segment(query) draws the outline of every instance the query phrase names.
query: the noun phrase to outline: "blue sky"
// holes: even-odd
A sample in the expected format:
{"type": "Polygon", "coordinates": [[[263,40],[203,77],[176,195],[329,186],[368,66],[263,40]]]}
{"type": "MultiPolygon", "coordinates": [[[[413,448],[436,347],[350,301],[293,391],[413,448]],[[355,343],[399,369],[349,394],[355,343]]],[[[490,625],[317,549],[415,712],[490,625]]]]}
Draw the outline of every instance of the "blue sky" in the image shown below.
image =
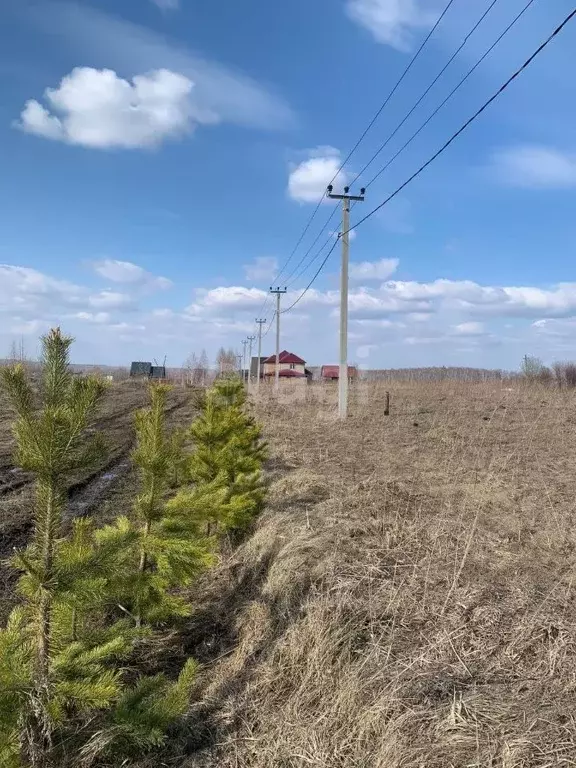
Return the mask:
{"type": "MultiPolygon", "coordinates": [[[[171,0],[66,2],[7,0],[0,11],[0,128],[3,235],[0,245],[0,353],[21,336],[34,355],[39,334],[57,322],[76,337],[76,361],[117,364],[166,356],[173,366],[204,347],[212,357],[220,345],[239,347],[261,312],[270,282],[288,257],[325,186],[445,6],[443,0],[300,0],[290,3],[171,0]]],[[[523,354],[536,354],[548,361],[576,356],[576,279],[574,275],[576,178],[575,105],[571,79],[576,28],[574,21],[488,112],[412,185],[359,229],[351,245],[350,360],[369,367],[446,364],[515,368],[523,354]]],[[[448,104],[369,189],[366,201],[352,213],[353,222],[393,192],[512,72],[572,9],[570,0],[537,0],[448,104]]],[[[486,0],[455,0],[432,39],[336,183],[353,178],[416,101],[490,3],[486,0]]],[[[335,362],[338,349],[338,253],[337,249],[316,282],[295,309],[283,316],[283,345],[315,364],[335,362]]],[[[527,0],[499,0],[445,74],[359,182],[367,182],[421,124],[525,4],[527,0]]],[[[326,201],[280,283],[299,262],[332,209],[326,201]]],[[[298,296],[316,270],[317,261],[290,287],[286,306],[298,296]]],[[[273,333],[267,334],[263,351],[272,353],[273,333]]],[[[270,302],[262,313],[272,318],[270,302]]]]}

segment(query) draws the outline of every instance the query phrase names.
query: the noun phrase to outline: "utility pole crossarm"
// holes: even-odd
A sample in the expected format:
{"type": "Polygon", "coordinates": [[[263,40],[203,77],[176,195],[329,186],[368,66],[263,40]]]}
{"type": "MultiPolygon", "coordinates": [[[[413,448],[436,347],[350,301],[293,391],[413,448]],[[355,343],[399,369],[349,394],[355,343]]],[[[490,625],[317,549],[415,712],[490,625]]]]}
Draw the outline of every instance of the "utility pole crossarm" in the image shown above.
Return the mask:
{"type": "Polygon", "coordinates": [[[339,392],[338,409],[340,419],[347,418],[348,400],[348,300],[349,266],[350,201],[364,202],[365,188],[361,188],[360,195],[350,195],[348,186],[344,187],[344,194],[333,194],[333,185],[328,185],[326,196],[331,199],[342,200],[342,228],[341,232],[342,248],[342,253],[340,287],[340,345],[339,368],[339,392]]]}

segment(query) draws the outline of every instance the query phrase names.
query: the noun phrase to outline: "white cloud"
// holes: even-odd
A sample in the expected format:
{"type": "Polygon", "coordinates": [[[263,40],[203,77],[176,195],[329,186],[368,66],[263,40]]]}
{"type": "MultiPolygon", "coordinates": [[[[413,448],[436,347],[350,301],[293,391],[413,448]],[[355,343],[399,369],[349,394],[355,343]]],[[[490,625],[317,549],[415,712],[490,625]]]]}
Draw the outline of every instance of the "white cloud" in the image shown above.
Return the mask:
{"type": "Polygon", "coordinates": [[[49,329],[50,324],[45,321],[39,320],[27,320],[29,321],[15,322],[10,328],[10,332],[19,335],[39,335],[49,329]]]}
{"type": "Polygon", "coordinates": [[[92,323],[101,324],[108,323],[110,319],[110,314],[107,312],[99,312],[95,313],[85,312],[78,312],[71,316],[72,317],[83,321],[92,323]]]}
{"type": "Polygon", "coordinates": [[[183,75],[164,69],[133,77],[131,82],[119,77],[113,70],[78,67],[63,79],[57,89],[47,88],[44,95],[52,113],[35,100],[28,100],[17,125],[23,130],[46,138],[97,149],[121,148],[128,149],[154,147],[171,138],[176,138],[191,132],[197,123],[212,123],[217,121],[216,114],[195,109],[190,97],[194,83],[183,75]]]}
{"type": "Polygon", "coordinates": [[[132,297],[124,293],[107,290],[104,290],[90,296],[88,300],[90,306],[100,309],[125,309],[134,305],[134,300],[132,297]]]}
{"type": "Polygon", "coordinates": [[[535,145],[523,145],[498,151],[492,156],[492,169],[500,180],[505,184],[527,188],[539,188],[544,189],[576,187],[576,152],[564,152],[554,148],[535,145]]]}
{"type": "Polygon", "coordinates": [[[361,345],[357,348],[356,353],[356,357],[363,359],[369,357],[373,349],[377,349],[377,345],[373,344],[364,344],[366,345],[361,345]]]}
{"type": "Polygon", "coordinates": [[[538,333],[546,336],[559,337],[567,337],[574,338],[576,331],[576,317],[559,319],[547,318],[533,322],[532,326],[538,333]]]}
{"type": "Polygon", "coordinates": [[[222,312],[238,310],[243,311],[251,311],[260,307],[268,296],[268,292],[255,288],[247,288],[243,286],[230,286],[198,291],[198,300],[185,310],[192,315],[217,315],[222,312]]]}
{"type": "Polygon", "coordinates": [[[246,279],[250,281],[265,281],[272,280],[278,271],[278,260],[274,257],[256,257],[252,263],[243,265],[245,273],[246,279]]]}
{"type": "Polygon", "coordinates": [[[339,171],[341,163],[340,151],[331,147],[318,147],[308,152],[309,157],[297,165],[291,165],[288,182],[288,194],[290,198],[298,202],[317,203],[326,192],[327,185],[334,179],[333,183],[336,189],[343,187],[349,178],[345,171],[339,171]]]}
{"type": "Polygon", "coordinates": [[[463,336],[480,336],[485,334],[484,326],[481,322],[473,321],[465,322],[453,326],[452,331],[454,335],[463,336]]]}
{"type": "Polygon", "coordinates": [[[59,307],[76,305],[81,303],[83,299],[83,288],[67,281],[57,279],[42,273],[34,269],[15,265],[0,264],[0,311],[10,312],[15,311],[23,311],[35,313],[39,310],[53,306],[59,307]]]}
{"type": "Polygon", "coordinates": [[[400,51],[408,51],[412,48],[413,40],[413,33],[420,28],[428,28],[432,26],[438,15],[430,9],[430,0],[347,0],[346,11],[349,17],[372,33],[374,37],[378,42],[389,45],[400,51]]]}
{"type": "Polygon", "coordinates": [[[173,282],[166,278],[153,275],[134,263],[120,260],[105,259],[100,261],[94,262],[93,266],[96,272],[101,276],[113,282],[143,286],[151,288],[166,289],[172,287],[173,282]]]}
{"type": "Polygon", "coordinates": [[[396,258],[388,259],[384,258],[379,261],[373,262],[366,261],[357,263],[351,262],[349,274],[352,281],[360,282],[376,280],[387,280],[396,270],[400,260],[396,258]]]}
{"type": "Polygon", "coordinates": [[[59,45],[63,45],[69,57],[98,68],[108,68],[122,74],[147,73],[159,70],[166,70],[179,74],[195,85],[189,99],[195,122],[202,122],[197,116],[217,116],[222,122],[267,129],[282,129],[295,125],[294,113],[284,100],[244,74],[195,54],[179,43],[144,27],[94,9],[85,4],[44,0],[29,11],[28,18],[59,45]]]}
{"type": "Polygon", "coordinates": [[[130,331],[146,331],[146,326],[142,324],[130,323],[123,321],[122,322],[111,324],[107,327],[111,330],[116,331],[130,331]]]}

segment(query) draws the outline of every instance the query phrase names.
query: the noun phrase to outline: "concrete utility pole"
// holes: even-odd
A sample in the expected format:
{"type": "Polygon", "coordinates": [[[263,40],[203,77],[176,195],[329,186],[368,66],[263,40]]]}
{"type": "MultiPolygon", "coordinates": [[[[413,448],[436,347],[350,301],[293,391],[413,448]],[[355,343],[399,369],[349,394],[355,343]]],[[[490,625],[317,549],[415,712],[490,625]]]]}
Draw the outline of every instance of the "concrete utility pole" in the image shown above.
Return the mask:
{"type": "Polygon", "coordinates": [[[329,185],[326,193],[328,198],[342,200],[342,228],[341,232],[342,248],[341,276],[340,285],[340,348],[339,371],[339,393],[338,410],[340,419],[346,419],[348,407],[348,310],[349,256],[350,203],[349,201],[364,202],[365,188],[361,189],[361,195],[350,195],[348,186],[344,187],[344,194],[333,194],[333,186],[329,185]]]}
{"type": "Polygon", "coordinates": [[[246,364],[246,345],[248,344],[248,340],[247,339],[242,341],[243,348],[242,359],[242,379],[245,380],[246,378],[245,374],[246,364]]]}
{"type": "Polygon", "coordinates": [[[254,321],[259,325],[258,334],[258,348],[257,371],[257,377],[256,388],[258,392],[260,386],[261,370],[261,355],[262,333],[262,325],[266,323],[266,318],[262,319],[257,319],[254,321]]]}
{"type": "Polygon", "coordinates": [[[247,339],[249,346],[248,366],[247,377],[247,381],[248,387],[250,390],[251,382],[251,375],[252,367],[251,369],[252,353],[253,340],[254,341],[256,337],[254,336],[248,336],[247,339]]]}
{"type": "Polygon", "coordinates": [[[275,391],[279,392],[279,374],[280,370],[279,367],[280,345],[280,314],[281,316],[280,305],[281,295],[286,293],[287,289],[286,287],[282,289],[278,287],[274,288],[270,286],[270,293],[276,295],[276,349],[275,372],[275,391]]]}

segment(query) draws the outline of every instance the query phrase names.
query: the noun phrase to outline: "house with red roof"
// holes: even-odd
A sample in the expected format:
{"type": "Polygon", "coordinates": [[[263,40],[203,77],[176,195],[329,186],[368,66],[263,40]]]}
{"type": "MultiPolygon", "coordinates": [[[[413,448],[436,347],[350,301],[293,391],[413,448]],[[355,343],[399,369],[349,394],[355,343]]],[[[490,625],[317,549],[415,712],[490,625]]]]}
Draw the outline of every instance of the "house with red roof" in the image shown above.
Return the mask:
{"type": "MultiPolygon", "coordinates": [[[[340,370],[339,365],[323,365],[321,368],[321,379],[323,380],[334,381],[339,379],[340,370]]],[[[356,366],[348,366],[348,379],[352,380],[356,379],[358,374],[356,366]]]]}
{"type": "MultiPolygon", "coordinates": [[[[305,378],[306,374],[305,361],[294,353],[283,350],[279,356],[279,377],[284,378],[305,378]]],[[[275,376],[276,370],[276,355],[274,354],[264,360],[263,366],[263,373],[264,377],[271,377],[275,376]]]]}

